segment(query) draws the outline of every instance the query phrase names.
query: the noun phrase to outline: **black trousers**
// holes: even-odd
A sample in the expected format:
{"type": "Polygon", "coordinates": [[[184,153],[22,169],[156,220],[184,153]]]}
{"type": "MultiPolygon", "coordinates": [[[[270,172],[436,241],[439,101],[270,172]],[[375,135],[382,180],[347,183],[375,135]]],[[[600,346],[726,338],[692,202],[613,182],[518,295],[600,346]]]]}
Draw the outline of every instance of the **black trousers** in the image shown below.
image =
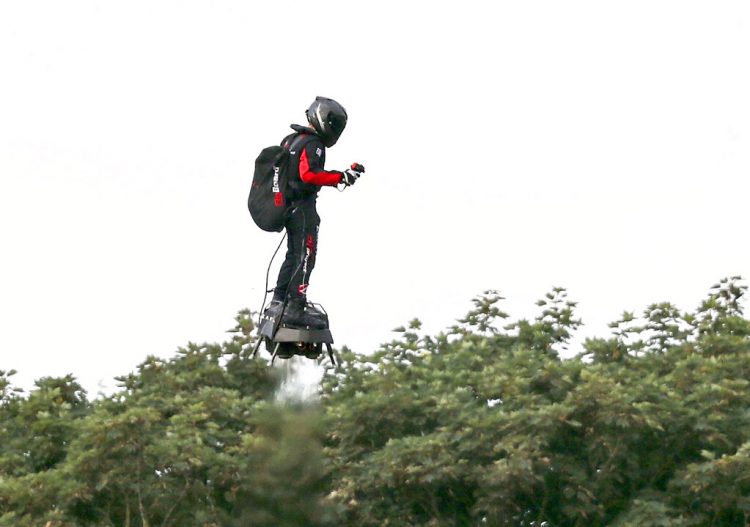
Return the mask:
{"type": "Polygon", "coordinates": [[[274,293],[274,299],[281,300],[287,297],[292,298],[306,298],[310,276],[315,265],[320,220],[316,208],[316,198],[312,197],[301,201],[291,213],[285,225],[287,233],[287,250],[285,259],[281,267],[274,293]]]}

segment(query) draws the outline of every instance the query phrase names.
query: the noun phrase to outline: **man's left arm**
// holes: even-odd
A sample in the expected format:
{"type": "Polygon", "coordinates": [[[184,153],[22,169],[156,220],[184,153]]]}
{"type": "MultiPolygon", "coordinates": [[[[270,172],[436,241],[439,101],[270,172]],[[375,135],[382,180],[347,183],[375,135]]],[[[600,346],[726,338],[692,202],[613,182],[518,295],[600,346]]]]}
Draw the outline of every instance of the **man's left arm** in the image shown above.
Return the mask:
{"type": "Polygon", "coordinates": [[[305,146],[301,154],[299,168],[300,179],[305,183],[321,186],[335,186],[342,182],[343,173],[339,171],[328,171],[324,170],[325,152],[322,145],[314,141],[305,146]]]}

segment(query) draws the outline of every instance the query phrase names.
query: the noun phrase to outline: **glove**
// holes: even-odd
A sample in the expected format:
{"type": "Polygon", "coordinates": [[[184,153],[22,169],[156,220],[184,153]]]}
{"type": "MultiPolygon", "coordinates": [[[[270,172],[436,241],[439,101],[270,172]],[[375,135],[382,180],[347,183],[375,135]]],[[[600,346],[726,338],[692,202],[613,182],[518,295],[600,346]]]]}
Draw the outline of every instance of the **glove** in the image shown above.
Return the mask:
{"type": "Polygon", "coordinates": [[[343,172],[341,181],[346,187],[353,185],[357,180],[365,171],[365,169],[363,165],[357,163],[353,163],[350,168],[343,172]]]}

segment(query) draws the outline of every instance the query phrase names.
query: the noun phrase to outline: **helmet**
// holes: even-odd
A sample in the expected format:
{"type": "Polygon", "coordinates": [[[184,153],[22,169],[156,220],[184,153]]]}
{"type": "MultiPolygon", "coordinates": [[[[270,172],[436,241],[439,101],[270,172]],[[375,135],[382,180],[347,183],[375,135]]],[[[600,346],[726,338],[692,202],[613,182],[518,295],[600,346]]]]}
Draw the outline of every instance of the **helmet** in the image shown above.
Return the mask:
{"type": "Polygon", "coordinates": [[[347,121],[347,114],[345,109],[335,100],[323,97],[317,97],[311,105],[306,111],[306,115],[309,123],[314,128],[326,147],[330,147],[335,144],[345,128],[347,121]]]}

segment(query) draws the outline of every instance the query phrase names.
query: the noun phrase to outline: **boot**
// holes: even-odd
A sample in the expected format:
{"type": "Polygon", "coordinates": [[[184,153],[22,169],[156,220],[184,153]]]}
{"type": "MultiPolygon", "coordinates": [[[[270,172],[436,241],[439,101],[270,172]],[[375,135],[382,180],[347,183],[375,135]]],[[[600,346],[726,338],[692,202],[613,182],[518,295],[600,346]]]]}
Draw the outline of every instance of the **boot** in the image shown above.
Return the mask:
{"type": "Polygon", "coordinates": [[[263,314],[268,317],[274,319],[279,315],[283,306],[283,300],[273,299],[268,305],[263,314]]]}
{"type": "Polygon", "coordinates": [[[288,304],[283,317],[283,323],[289,326],[304,328],[305,327],[313,329],[324,329],[328,327],[327,319],[326,315],[312,306],[308,305],[305,298],[294,298],[289,300],[288,304]]]}

